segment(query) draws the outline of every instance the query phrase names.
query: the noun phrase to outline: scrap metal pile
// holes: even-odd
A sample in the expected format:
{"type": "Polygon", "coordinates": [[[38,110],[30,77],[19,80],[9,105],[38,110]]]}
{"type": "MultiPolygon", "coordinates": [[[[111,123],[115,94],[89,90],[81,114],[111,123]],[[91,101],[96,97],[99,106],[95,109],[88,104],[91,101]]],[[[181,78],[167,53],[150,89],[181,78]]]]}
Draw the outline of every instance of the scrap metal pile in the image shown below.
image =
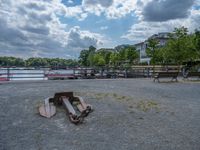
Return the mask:
{"type": "Polygon", "coordinates": [[[63,92],[59,93],[56,93],[53,98],[46,98],[43,105],[39,107],[39,112],[41,116],[49,118],[56,114],[56,107],[54,106],[62,106],[62,104],[67,111],[67,115],[69,116],[69,119],[72,123],[77,124],[82,123],[85,117],[87,117],[89,113],[90,113],[93,111],[92,106],[86,103],[85,102],[82,98],[82,97],[73,95],[73,92],[63,92]]]}

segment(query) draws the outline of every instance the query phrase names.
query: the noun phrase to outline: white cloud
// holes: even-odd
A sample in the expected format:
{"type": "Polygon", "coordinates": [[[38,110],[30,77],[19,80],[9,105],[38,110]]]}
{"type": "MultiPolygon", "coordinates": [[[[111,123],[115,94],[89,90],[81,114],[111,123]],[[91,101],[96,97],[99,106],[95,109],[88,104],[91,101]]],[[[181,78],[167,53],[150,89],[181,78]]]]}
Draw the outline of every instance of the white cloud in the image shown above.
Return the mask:
{"type": "Polygon", "coordinates": [[[173,31],[175,27],[179,27],[184,26],[188,28],[190,32],[193,32],[195,29],[200,27],[200,10],[195,10],[192,6],[188,11],[190,12],[187,18],[180,18],[163,21],[162,22],[158,21],[145,21],[144,18],[142,10],[144,6],[148,4],[149,1],[147,0],[141,0],[139,5],[142,7],[138,7],[136,13],[138,17],[139,18],[138,23],[133,24],[126,34],[122,35],[121,38],[124,38],[129,40],[133,42],[133,43],[140,42],[144,41],[146,39],[150,36],[157,33],[162,32],[171,32],[173,31]]]}
{"type": "Polygon", "coordinates": [[[46,1],[38,0],[28,1],[20,0],[16,1],[12,0],[0,0],[0,50],[1,48],[0,55],[11,55],[25,57],[37,56],[46,57],[64,57],[69,55],[73,57],[76,56],[81,49],[89,47],[91,45],[98,46],[102,44],[103,40],[103,36],[98,34],[87,31],[82,31],[79,27],[75,27],[70,29],[67,24],[61,23],[57,15],[65,14],[65,15],[83,18],[86,17],[84,14],[75,16],[82,11],[78,8],[72,10],[69,8],[67,8],[60,3],[60,0],[46,1]]]}
{"type": "Polygon", "coordinates": [[[134,42],[134,43],[137,42],[141,42],[143,41],[150,36],[159,32],[166,32],[173,29],[173,27],[171,27],[173,23],[174,22],[169,23],[168,21],[167,23],[161,22],[163,23],[159,22],[160,23],[152,22],[139,22],[139,23],[132,25],[131,29],[129,30],[127,34],[124,35],[120,38],[124,38],[134,42]]]}
{"type": "MultiPolygon", "coordinates": [[[[83,31],[80,27],[75,27],[71,28],[68,24],[60,22],[60,16],[67,18],[76,18],[80,21],[82,21],[90,15],[88,14],[94,14],[98,16],[103,15],[108,19],[118,19],[130,14],[135,14],[138,19],[138,22],[133,24],[131,28],[122,37],[134,42],[142,41],[151,35],[159,32],[172,31],[174,27],[185,25],[191,31],[199,27],[200,21],[200,10],[195,10],[194,6],[190,9],[184,9],[188,12],[187,18],[179,19],[175,18],[171,18],[167,21],[158,22],[146,19],[145,21],[144,8],[153,0],[83,0],[81,5],[79,5],[68,7],[61,2],[61,0],[18,0],[0,0],[0,55],[19,55],[24,57],[33,56],[55,57],[76,56],[81,49],[89,47],[91,45],[105,47],[105,45],[113,45],[114,40],[109,39],[104,35],[99,34],[87,31],[83,31]]],[[[109,28],[106,25],[99,28],[101,30],[105,30],[109,28]]],[[[195,6],[200,5],[199,1],[195,0],[195,6]]],[[[68,0],[67,2],[72,4],[73,0],[68,0]]],[[[168,0],[158,0],[163,2],[168,0]]]]}
{"type": "Polygon", "coordinates": [[[68,33],[68,38],[67,42],[68,47],[84,48],[88,48],[91,45],[95,46],[96,47],[97,47],[102,44],[103,36],[100,36],[102,35],[96,33],[92,33],[88,31],[83,31],[83,30],[81,31],[79,26],[74,26],[76,27],[71,28],[69,32],[68,33]]]}
{"type": "Polygon", "coordinates": [[[183,0],[180,4],[180,0],[160,0],[158,1],[151,1],[144,6],[142,10],[142,15],[144,19],[144,20],[149,21],[165,21],[174,19],[187,18],[187,17],[190,13],[189,11],[194,4],[195,0],[183,0]]]}
{"type": "Polygon", "coordinates": [[[136,9],[137,3],[137,1],[131,0],[114,0],[113,4],[105,11],[105,15],[106,15],[108,19],[117,19],[125,16],[133,11],[137,10],[136,9]]]}
{"type": "Polygon", "coordinates": [[[83,0],[82,4],[84,11],[89,12],[87,13],[92,13],[98,16],[101,16],[99,15],[103,14],[109,19],[118,19],[123,17],[135,10],[136,10],[137,2],[138,1],[130,0],[114,0],[110,1],[106,0],[83,0]]]}
{"type": "Polygon", "coordinates": [[[107,30],[108,28],[108,26],[104,26],[100,27],[100,30],[107,30]]]}
{"type": "Polygon", "coordinates": [[[71,4],[75,3],[71,0],[68,0],[69,5],[70,4],[71,4]]]}
{"type": "Polygon", "coordinates": [[[192,11],[192,15],[189,18],[185,19],[179,19],[163,22],[146,22],[142,21],[136,24],[132,25],[131,29],[129,30],[127,34],[124,35],[120,38],[125,38],[135,43],[137,42],[141,42],[148,38],[150,36],[157,33],[162,32],[171,32],[173,31],[175,27],[179,27],[184,26],[188,28],[190,32],[194,31],[194,29],[198,28],[200,23],[200,11],[192,11]]]}
{"type": "Polygon", "coordinates": [[[108,0],[110,1],[106,0],[83,0],[82,3],[84,5],[90,6],[101,5],[103,7],[108,7],[112,5],[113,1],[114,0],[108,0]]]}

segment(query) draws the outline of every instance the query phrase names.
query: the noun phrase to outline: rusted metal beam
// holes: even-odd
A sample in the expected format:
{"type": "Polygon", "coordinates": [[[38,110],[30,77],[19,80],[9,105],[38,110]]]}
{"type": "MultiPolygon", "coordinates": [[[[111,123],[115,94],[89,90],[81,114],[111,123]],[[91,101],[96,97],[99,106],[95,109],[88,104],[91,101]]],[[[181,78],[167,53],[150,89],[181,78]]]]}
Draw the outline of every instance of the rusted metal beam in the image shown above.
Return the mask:
{"type": "Polygon", "coordinates": [[[74,109],[72,105],[67,97],[62,96],[62,98],[61,96],[64,105],[68,112],[69,118],[71,122],[77,124],[82,122],[84,118],[80,116],[78,116],[74,109]]]}
{"type": "Polygon", "coordinates": [[[74,97],[74,99],[78,102],[77,107],[80,112],[85,114],[86,116],[91,112],[93,111],[92,106],[88,104],[84,101],[82,97],[78,96],[74,97]]]}
{"type": "Polygon", "coordinates": [[[49,98],[46,98],[43,105],[39,107],[39,111],[40,115],[47,118],[51,118],[52,116],[56,114],[56,107],[53,105],[54,104],[49,102],[49,98]]]}

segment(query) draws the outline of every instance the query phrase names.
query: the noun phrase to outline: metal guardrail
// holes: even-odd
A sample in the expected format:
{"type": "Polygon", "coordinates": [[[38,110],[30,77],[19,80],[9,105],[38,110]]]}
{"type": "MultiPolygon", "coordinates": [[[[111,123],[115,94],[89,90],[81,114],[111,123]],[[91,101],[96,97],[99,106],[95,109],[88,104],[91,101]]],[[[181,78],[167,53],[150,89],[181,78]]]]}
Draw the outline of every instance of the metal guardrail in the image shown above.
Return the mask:
{"type": "Polygon", "coordinates": [[[81,78],[85,79],[86,78],[127,78],[148,77],[152,77],[155,72],[168,71],[179,71],[180,73],[180,66],[133,66],[128,68],[117,67],[119,68],[109,67],[89,68],[70,68],[58,70],[51,70],[51,68],[43,68],[39,69],[29,68],[10,68],[12,67],[4,68],[0,68],[0,81],[4,80],[27,79],[33,80],[34,79],[47,80],[49,76],[50,80],[53,76],[57,79],[62,76],[62,79],[68,79],[69,76],[71,80],[73,75],[74,79],[81,78]],[[56,75],[58,75],[58,78],[56,78],[56,75]],[[68,71],[71,73],[66,73],[68,71]],[[56,72],[60,72],[61,73],[56,73],[56,72]]]}
{"type": "Polygon", "coordinates": [[[0,79],[1,81],[6,80],[4,81],[8,80],[6,81],[17,79],[45,79],[45,75],[44,70],[39,70],[24,68],[25,69],[17,68],[0,68],[0,79]]]}

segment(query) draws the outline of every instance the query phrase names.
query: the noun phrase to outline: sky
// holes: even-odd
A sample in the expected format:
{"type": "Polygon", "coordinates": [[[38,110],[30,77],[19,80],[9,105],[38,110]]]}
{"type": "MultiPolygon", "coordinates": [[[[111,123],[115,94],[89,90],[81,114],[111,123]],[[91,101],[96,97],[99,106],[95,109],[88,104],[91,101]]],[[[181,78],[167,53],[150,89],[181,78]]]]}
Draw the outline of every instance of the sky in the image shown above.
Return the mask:
{"type": "Polygon", "coordinates": [[[68,58],[74,59],[78,58],[80,51],[87,48],[92,45],[99,49],[100,48],[112,48],[118,45],[125,44],[130,44],[132,45],[143,41],[152,35],[161,32],[172,32],[174,28],[183,26],[188,28],[189,32],[194,32],[195,29],[200,29],[200,0],[0,0],[0,56],[12,56],[24,58],[35,57],[56,57],[70,59],[68,58]]]}

